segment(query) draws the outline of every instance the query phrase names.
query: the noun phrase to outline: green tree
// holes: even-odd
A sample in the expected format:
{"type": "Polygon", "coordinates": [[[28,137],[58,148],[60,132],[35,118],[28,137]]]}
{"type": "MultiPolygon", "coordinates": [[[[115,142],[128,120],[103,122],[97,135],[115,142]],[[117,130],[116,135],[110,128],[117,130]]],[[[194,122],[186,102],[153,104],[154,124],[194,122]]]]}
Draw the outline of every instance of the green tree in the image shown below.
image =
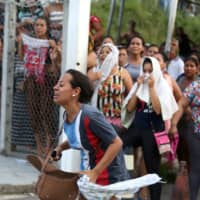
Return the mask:
{"type": "MultiPolygon", "coordinates": [[[[125,0],[125,5],[123,18],[122,29],[121,33],[128,32],[128,24],[129,20],[135,20],[137,24],[136,29],[144,38],[147,43],[154,43],[159,45],[165,40],[167,33],[168,19],[168,15],[160,7],[157,0],[125,0]]],[[[200,39],[200,35],[198,33],[198,28],[200,25],[200,16],[193,17],[185,16],[184,13],[178,12],[176,20],[176,26],[183,26],[185,31],[193,41],[197,43],[200,39]]],[[[91,9],[92,14],[99,16],[102,19],[103,25],[106,29],[109,12],[110,6],[110,1],[106,0],[101,0],[93,3],[91,9]]],[[[113,23],[111,29],[111,35],[116,39],[117,31],[117,26],[118,16],[120,4],[120,0],[117,0],[116,7],[113,19],[113,23]]]]}

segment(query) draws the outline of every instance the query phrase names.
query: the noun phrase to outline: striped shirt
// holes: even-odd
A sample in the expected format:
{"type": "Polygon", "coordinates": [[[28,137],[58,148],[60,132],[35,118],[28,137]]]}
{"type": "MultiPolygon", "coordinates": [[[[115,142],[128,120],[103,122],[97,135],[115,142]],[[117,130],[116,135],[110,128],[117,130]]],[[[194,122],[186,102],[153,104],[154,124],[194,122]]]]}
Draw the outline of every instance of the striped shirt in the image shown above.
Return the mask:
{"type": "Polygon", "coordinates": [[[125,93],[125,88],[124,81],[122,77],[122,72],[123,68],[122,67],[118,67],[117,72],[111,75],[103,82],[101,84],[99,88],[98,93],[97,105],[98,109],[102,111],[106,117],[121,118],[121,111],[122,103],[124,99],[125,93]]]}

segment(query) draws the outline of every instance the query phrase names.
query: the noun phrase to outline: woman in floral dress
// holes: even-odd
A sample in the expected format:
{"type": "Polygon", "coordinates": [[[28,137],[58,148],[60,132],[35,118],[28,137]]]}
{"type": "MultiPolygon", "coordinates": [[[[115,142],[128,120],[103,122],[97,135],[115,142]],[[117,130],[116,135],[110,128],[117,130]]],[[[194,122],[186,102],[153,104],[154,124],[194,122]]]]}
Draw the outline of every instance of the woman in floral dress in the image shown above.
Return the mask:
{"type": "Polygon", "coordinates": [[[200,144],[200,80],[199,80],[192,82],[184,91],[184,96],[180,99],[179,104],[179,110],[174,116],[172,120],[172,123],[171,132],[174,133],[178,130],[177,129],[176,127],[178,122],[183,114],[185,109],[189,106],[190,106],[192,113],[193,124],[191,125],[190,130],[190,134],[187,134],[187,139],[189,150],[190,167],[189,172],[189,182],[190,196],[190,200],[197,200],[197,197],[200,186],[200,152],[199,148],[200,144]]]}

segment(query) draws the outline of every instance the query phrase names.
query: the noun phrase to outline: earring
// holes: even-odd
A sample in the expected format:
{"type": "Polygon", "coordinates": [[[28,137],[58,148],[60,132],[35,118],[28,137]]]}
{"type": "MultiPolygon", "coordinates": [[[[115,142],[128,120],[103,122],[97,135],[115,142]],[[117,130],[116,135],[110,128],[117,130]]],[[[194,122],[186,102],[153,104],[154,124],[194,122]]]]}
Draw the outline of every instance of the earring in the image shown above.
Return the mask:
{"type": "Polygon", "coordinates": [[[71,95],[74,97],[77,95],[73,94],[71,95]]]}

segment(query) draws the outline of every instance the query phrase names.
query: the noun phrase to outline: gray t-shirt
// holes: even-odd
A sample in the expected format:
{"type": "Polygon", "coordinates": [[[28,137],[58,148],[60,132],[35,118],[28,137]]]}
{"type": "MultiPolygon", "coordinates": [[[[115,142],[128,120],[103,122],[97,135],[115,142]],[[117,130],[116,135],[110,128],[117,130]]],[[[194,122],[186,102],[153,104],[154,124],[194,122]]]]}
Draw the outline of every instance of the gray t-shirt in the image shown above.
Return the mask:
{"type": "MultiPolygon", "coordinates": [[[[82,145],[89,153],[89,160],[90,168],[96,167],[96,165],[101,159],[104,155],[109,145],[112,144],[113,140],[116,138],[117,134],[113,127],[107,122],[102,112],[101,112],[94,107],[89,105],[83,104],[82,107],[82,112],[80,120],[80,124],[79,128],[80,134],[80,140],[82,145]]],[[[110,165],[105,169],[99,177],[97,181],[98,184],[105,185],[125,180],[129,178],[125,164],[123,153],[122,149],[121,149],[110,165]]]]}
{"type": "Polygon", "coordinates": [[[135,82],[136,82],[138,77],[140,73],[140,65],[135,65],[129,64],[125,66],[125,70],[126,68],[129,73],[134,83],[135,82]]]}

